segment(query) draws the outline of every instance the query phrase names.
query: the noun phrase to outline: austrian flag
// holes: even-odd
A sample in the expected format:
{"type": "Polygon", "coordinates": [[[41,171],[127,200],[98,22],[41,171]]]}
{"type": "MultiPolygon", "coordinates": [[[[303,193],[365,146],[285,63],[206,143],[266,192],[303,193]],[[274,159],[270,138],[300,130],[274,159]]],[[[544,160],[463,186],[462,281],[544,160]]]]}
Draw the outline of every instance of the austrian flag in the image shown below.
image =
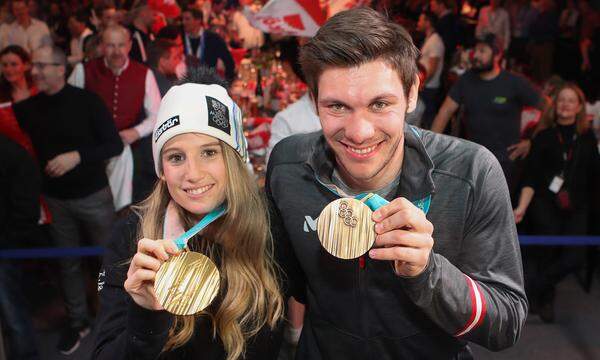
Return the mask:
{"type": "Polygon", "coordinates": [[[325,22],[325,13],[321,8],[318,0],[270,0],[258,13],[254,14],[247,9],[244,12],[250,23],[255,27],[267,33],[287,35],[311,37],[315,35],[320,26],[325,22]]]}

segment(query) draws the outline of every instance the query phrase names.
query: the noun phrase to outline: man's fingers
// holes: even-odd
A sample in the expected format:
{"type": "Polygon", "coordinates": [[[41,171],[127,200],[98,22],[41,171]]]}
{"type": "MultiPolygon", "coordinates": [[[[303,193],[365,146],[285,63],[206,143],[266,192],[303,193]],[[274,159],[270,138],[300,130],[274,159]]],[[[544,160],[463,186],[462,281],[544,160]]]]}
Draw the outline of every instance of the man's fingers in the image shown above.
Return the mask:
{"type": "MultiPolygon", "coordinates": [[[[386,209],[383,206],[380,210],[385,209],[382,213],[385,216],[380,218],[377,225],[376,223],[375,230],[377,234],[382,234],[394,230],[406,228],[411,228],[418,232],[433,233],[433,225],[426,219],[425,215],[422,211],[404,198],[403,201],[395,206],[386,209]]],[[[391,203],[385,206],[393,205],[391,203]]],[[[376,218],[375,213],[373,218],[376,218]]]]}
{"type": "Polygon", "coordinates": [[[377,236],[375,242],[375,246],[380,247],[387,247],[400,246],[416,248],[431,248],[433,245],[433,240],[430,236],[425,236],[422,234],[404,230],[394,230],[377,236]]]}
{"type": "Polygon", "coordinates": [[[369,257],[376,260],[385,260],[406,262],[412,264],[416,264],[426,262],[429,255],[429,252],[424,251],[409,247],[405,247],[397,246],[395,247],[372,249],[369,252],[369,257]]]}

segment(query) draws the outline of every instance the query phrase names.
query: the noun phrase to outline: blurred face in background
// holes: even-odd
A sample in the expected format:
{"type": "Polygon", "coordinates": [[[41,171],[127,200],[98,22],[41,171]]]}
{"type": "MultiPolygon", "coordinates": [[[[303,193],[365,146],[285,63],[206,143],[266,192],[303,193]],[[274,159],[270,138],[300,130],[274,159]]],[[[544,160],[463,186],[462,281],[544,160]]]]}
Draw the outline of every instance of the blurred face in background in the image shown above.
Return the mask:
{"type": "Polygon", "coordinates": [[[198,32],[202,27],[202,19],[198,19],[194,18],[191,12],[187,11],[182,14],[182,20],[184,31],[189,34],[194,34],[198,32]]]}
{"type": "Polygon", "coordinates": [[[176,76],[176,69],[178,65],[182,60],[183,56],[182,51],[178,47],[174,46],[169,49],[169,53],[161,58],[159,61],[159,69],[161,73],[167,76],[176,76]]]}
{"type": "Polygon", "coordinates": [[[102,27],[107,29],[110,25],[111,26],[118,24],[117,19],[116,9],[114,8],[107,8],[102,11],[101,19],[102,27]]]}
{"type": "Polygon", "coordinates": [[[30,18],[29,13],[29,9],[27,3],[24,1],[14,1],[12,4],[12,11],[13,15],[17,21],[21,22],[26,21],[30,18]]]}
{"type": "Polygon", "coordinates": [[[486,72],[491,71],[494,67],[494,57],[493,52],[490,46],[486,44],[482,43],[478,43],[475,47],[474,51],[473,60],[473,64],[472,69],[478,72],[486,72]]]}
{"type": "Polygon", "coordinates": [[[112,69],[118,69],[124,66],[128,58],[131,47],[131,41],[129,36],[125,31],[117,30],[113,30],[109,31],[104,31],[102,39],[102,45],[104,53],[104,57],[108,65],[112,69]]]}
{"type": "Polygon", "coordinates": [[[556,104],[556,114],[558,120],[575,120],[577,114],[581,111],[583,104],[581,103],[577,92],[570,88],[565,88],[561,90],[557,97],[556,104]]]}
{"type": "Polygon", "coordinates": [[[33,52],[32,61],[32,76],[39,90],[46,93],[53,93],[60,88],[64,84],[65,68],[64,64],[58,64],[52,55],[52,51],[48,48],[41,48],[33,52]]]}
{"type": "Polygon", "coordinates": [[[154,22],[154,12],[150,7],[146,6],[144,6],[140,11],[138,15],[138,17],[144,25],[148,28],[150,28],[154,22]]]}
{"type": "Polygon", "coordinates": [[[0,61],[1,73],[5,80],[11,84],[15,84],[25,79],[27,71],[29,71],[32,66],[28,63],[24,62],[17,54],[12,53],[8,53],[0,57],[0,61]]]}
{"type": "Polygon", "coordinates": [[[85,29],[85,24],[78,21],[75,17],[71,16],[68,21],[67,26],[71,34],[75,37],[79,37],[81,34],[85,29]]]}

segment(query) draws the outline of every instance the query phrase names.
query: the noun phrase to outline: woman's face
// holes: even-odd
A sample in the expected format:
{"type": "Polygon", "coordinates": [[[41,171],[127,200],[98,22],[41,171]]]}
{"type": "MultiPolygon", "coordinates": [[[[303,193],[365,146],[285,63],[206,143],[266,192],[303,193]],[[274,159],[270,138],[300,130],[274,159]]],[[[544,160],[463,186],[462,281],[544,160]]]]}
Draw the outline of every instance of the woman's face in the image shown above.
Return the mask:
{"type": "Polygon", "coordinates": [[[203,216],[224,202],[226,194],[227,174],[223,152],[219,140],[204,134],[187,133],[173,137],[163,147],[161,157],[163,173],[161,177],[166,183],[172,199],[179,205],[194,215],[203,216]]]}
{"type": "Polygon", "coordinates": [[[1,70],[2,74],[7,81],[12,84],[17,82],[24,78],[26,73],[29,69],[29,64],[23,62],[19,56],[15,54],[11,53],[7,53],[0,58],[0,62],[1,70]]]}
{"type": "Polygon", "coordinates": [[[579,100],[577,93],[572,89],[566,88],[561,90],[557,97],[556,106],[556,113],[558,118],[567,119],[575,118],[577,114],[581,109],[582,105],[579,100]]]}

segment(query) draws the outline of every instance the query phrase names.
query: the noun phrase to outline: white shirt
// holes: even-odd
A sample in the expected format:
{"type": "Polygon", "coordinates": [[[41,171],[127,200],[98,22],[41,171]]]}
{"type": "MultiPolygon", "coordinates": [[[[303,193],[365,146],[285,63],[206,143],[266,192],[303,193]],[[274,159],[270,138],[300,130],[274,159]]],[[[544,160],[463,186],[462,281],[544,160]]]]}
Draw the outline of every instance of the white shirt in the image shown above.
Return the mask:
{"type": "Polygon", "coordinates": [[[278,142],[287,137],[296,134],[309,133],[321,130],[321,124],[318,116],[315,111],[315,108],[307,92],[299,100],[292,104],[282,111],[278,112],[273,119],[271,126],[271,135],[267,150],[267,163],[272,150],[278,142]]]}
{"type": "Polygon", "coordinates": [[[93,34],[93,32],[89,28],[85,28],[83,32],[81,33],[79,37],[75,37],[71,39],[70,44],[70,55],[67,59],[70,64],[75,64],[82,61],[84,57],[84,40],[89,36],[93,34]]]}
{"type": "Polygon", "coordinates": [[[22,47],[30,53],[41,47],[52,45],[52,40],[48,26],[43,22],[34,18],[31,18],[31,24],[26,28],[22,27],[16,20],[9,24],[3,24],[0,27],[0,50],[9,45],[18,45],[22,47]]]}
{"type": "Polygon", "coordinates": [[[489,33],[494,34],[504,46],[504,50],[508,49],[510,42],[511,35],[510,28],[510,20],[508,12],[502,8],[496,8],[493,12],[490,6],[485,6],[480,11],[479,17],[476,29],[476,36],[480,38],[489,33]]]}
{"type": "Polygon", "coordinates": [[[438,58],[438,65],[433,74],[425,84],[426,88],[440,88],[440,79],[444,62],[444,53],[445,49],[442,38],[435,32],[426,38],[426,39],[421,49],[421,57],[419,61],[426,69],[429,75],[433,69],[430,69],[430,60],[433,58],[438,58]]]}
{"type": "MultiPolygon", "coordinates": [[[[142,122],[132,128],[137,131],[141,138],[151,134],[154,126],[161,99],[160,92],[153,73],[150,69],[147,69],[145,81],[145,90],[143,106],[146,114],[146,118],[142,122]]],[[[73,70],[67,82],[74,87],[85,88],[85,71],[82,63],[78,63],[73,70]]],[[[126,69],[129,64],[129,60],[128,59],[124,66],[120,69],[119,74],[126,69]]]]}
{"type": "Polygon", "coordinates": [[[263,32],[253,27],[241,11],[236,11],[233,15],[231,22],[231,26],[233,30],[237,32],[240,38],[243,42],[243,46],[245,49],[260,48],[264,43],[264,37],[263,32]]]}

